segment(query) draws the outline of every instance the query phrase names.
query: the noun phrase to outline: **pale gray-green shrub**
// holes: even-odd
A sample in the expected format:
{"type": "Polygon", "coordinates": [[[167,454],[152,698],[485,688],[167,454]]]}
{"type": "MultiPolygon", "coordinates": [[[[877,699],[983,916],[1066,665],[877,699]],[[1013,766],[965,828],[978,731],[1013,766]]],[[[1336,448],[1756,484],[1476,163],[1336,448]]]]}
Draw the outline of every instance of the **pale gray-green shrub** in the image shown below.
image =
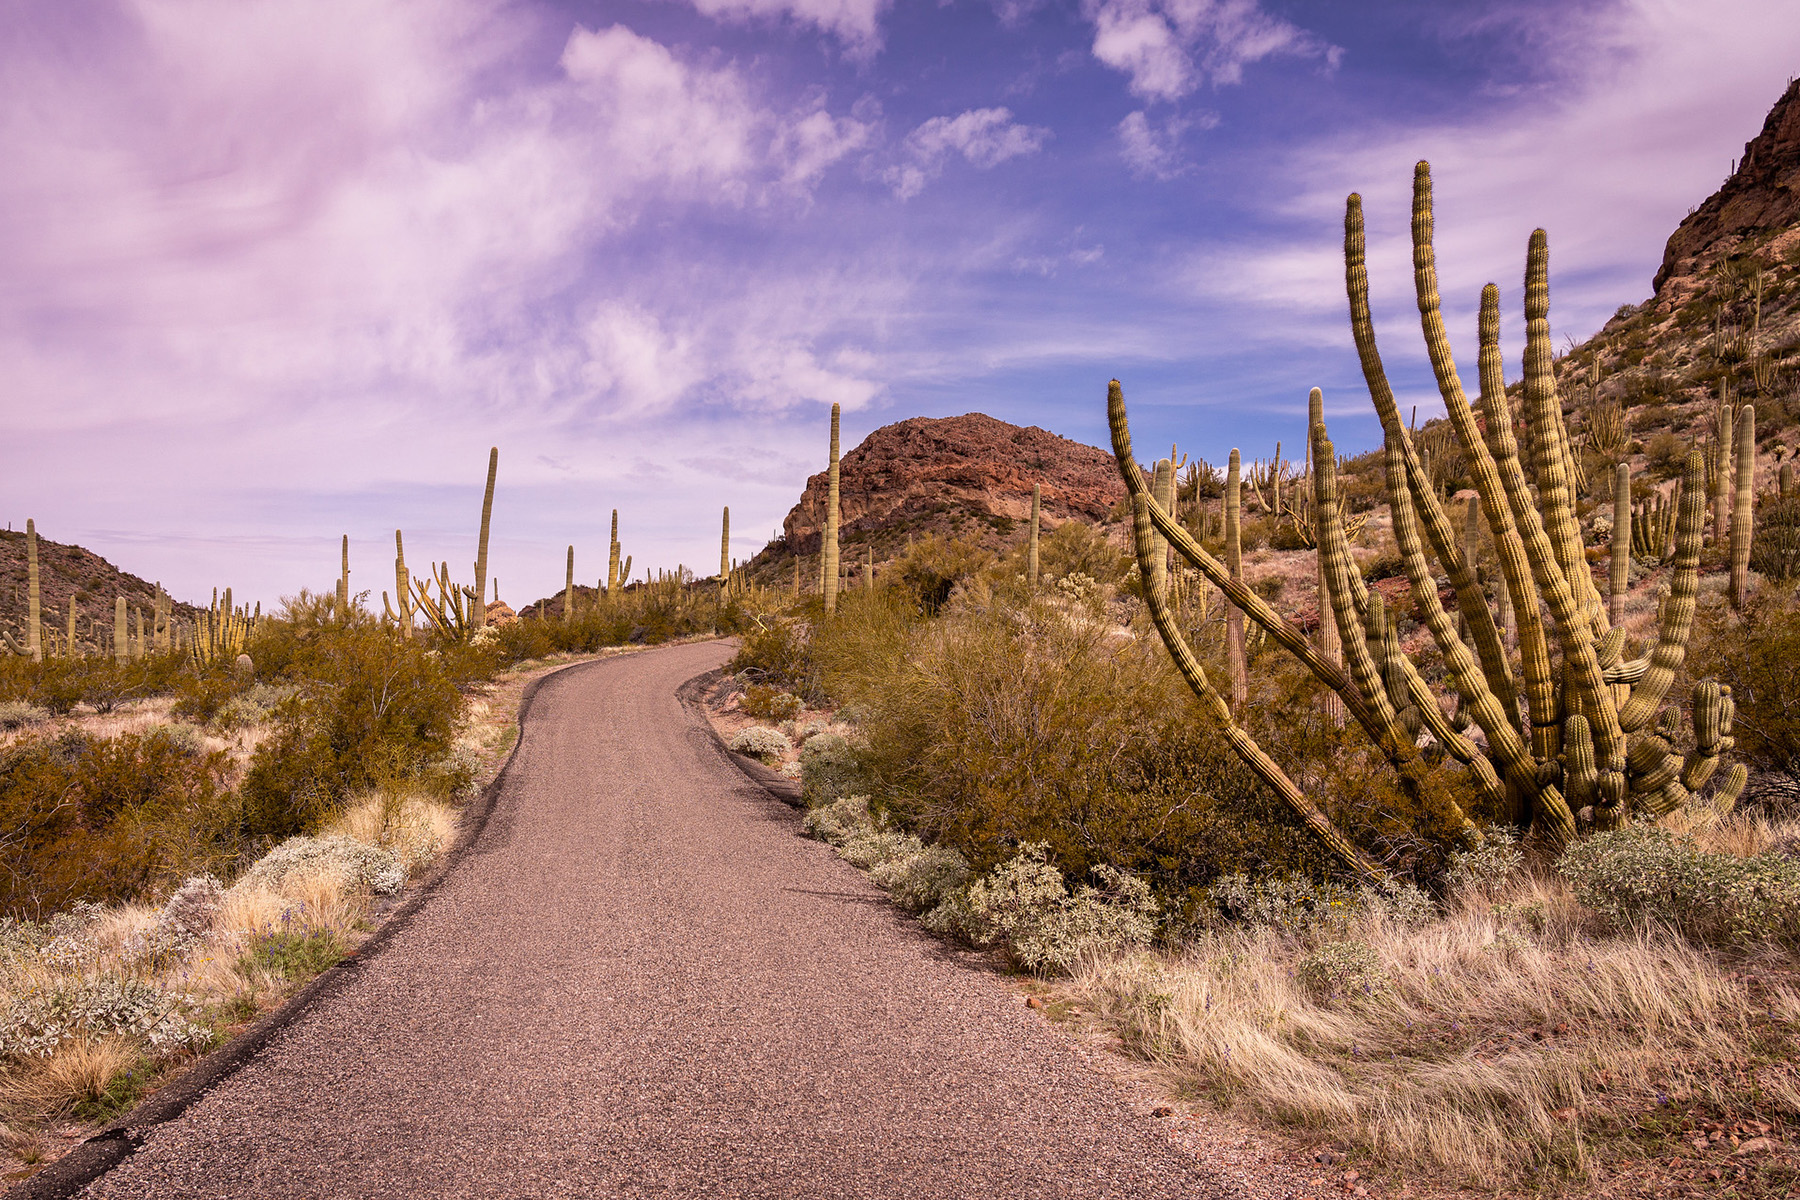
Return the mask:
{"type": "Polygon", "coordinates": [[[276,891],[290,874],[330,871],[338,874],[346,887],[365,888],[374,894],[391,894],[399,891],[406,881],[406,868],[397,855],[388,850],[339,835],[316,838],[303,836],[291,838],[275,847],[241,876],[234,887],[258,887],[276,891]]]}
{"type": "Polygon", "coordinates": [[[1696,941],[1715,944],[1766,941],[1800,942],[1800,864],[1773,852],[1747,857],[1705,850],[1654,826],[1634,826],[1601,833],[1576,843],[1556,862],[1557,869],[1571,884],[1579,901],[1618,927],[1664,922],[1696,941]]]}
{"type": "Polygon", "coordinates": [[[50,713],[46,710],[22,700],[0,702],[0,729],[11,730],[42,724],[50,719],[50,713]]]}
{"type": "Polygon", "coordinates": [[[831,803],[807,810],[804,820],[804,827],[809,835],[835,846],[841,846],[857,832],[873,825],[869,810],[869,798],[865,794],[839,797],[831,803]]]}
{"type": "Polygon", "coordinates": [[[49,1057],[64,1041],[83,1036],[118,1035],[140,1037],[154,1052],[169,1053],[201,1046],[210,1041],[210,1032],[186,1019],[183,999],[142,981],[108,974],[76,981],[69,985],[12,997],[4,1013],[0,1013],[0,1057],[49,1057]]]}
{"type": "Polygon", "coordinates": [[[1225,917],[1251,925],[1270,927],[1297,934],[1317,927],[1341,925],[1358,914],[1360,899],[1357,893],[1338,885],[1318,882],[1299,876],[1286,876],[1253,881],[1241,872],[1219,877],[1206,893],[1225,917]]]}
{"type": "Polygon", "coordinates": [[[1524,865],[1524,855],[1519,845],[1519,833],[1510,826],[1496,825],[1484,828],[1482,844],[1474,849],[1458,851],[1451,855],[1447,879],[1453,887],[1464,890],[1491,891],[1503,885],[1524,865]]]}
{"type": "Polygon", "coordinates": [[[1374,949],[1368,943],[1357,940],[1329,942],[1300,958],[1295,968],[1296,978],[1310,991],[1322,998],[1348,993],[1369,994],[1386,986],[1387,976],[1374,949]]]}
{"type": "Polygon", "coordinates": [[[792,750],[792,745],[788,738],[778,730],[762,726],[749,726],[739,731],[728,744],[731,750],[761,759],[765,762],[782,757],[792,750]]]}
{"type": "Polygon", "coordinates": [[[914,913],[935,910],[972,880],[973,872],[962,855],[950,847],[921,844],[917,850],[900,854],[871,868],[871,879],[889,892],[896,902],[914,913]]]}
{"type": "Polygon", "coordinates": [[[809,737],[802,746],[800,759],[803,801],[810,807],[829,803],[854,788],[857,776],[855,755],[847,739],[835,733],[823,732],[809,737]]]}
{"type": "Polygon", "coordinates": [[[1036,971],[1066,971],[1085,954],[1111,952],[1148,943],[1154,934],[1159,907],[1146,883],[1104,864],[1093,869],[1101,887],[1084,885],[1070,895],[1060,872],[1047,861],[1048,846],[1042,842],[1023,845],[1017,855],[967,887],[964,910],[953,907],[944,917],[961,916],[963,932],[978,944],[1003,944],[1019,966],[1036,971]]]}

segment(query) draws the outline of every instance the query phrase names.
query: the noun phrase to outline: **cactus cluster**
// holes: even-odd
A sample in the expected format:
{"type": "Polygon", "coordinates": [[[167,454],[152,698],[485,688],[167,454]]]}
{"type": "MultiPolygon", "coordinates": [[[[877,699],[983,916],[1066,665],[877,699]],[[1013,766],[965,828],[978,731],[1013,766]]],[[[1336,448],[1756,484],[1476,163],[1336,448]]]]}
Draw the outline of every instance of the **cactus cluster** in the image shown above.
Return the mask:
{"type": "MultiPolygon", "coordinates": [[[[1310,443],[1324,595],[1349,668],[1340,667],[1188,535],[1148,493],[1133,457],[1122,391],[1114,381],[1108,403],[1114,451],[1133,504],[1135,549],[1147,576],[1159,534],[1338,696],[1393,767],[1404,790],[1421,793],[1425,766],[1457,762],[1487,803],[1556,848],[1588,829],[1615,828],[1635,810],[1659,816],[1691,801],[1712,779],[1718,756],[1732,745],[1730,692],[1709,681],[1693,691],[1694,750],[1679,754],[1672,739],[1681,714],[1664,703],[1684,659],[1695,612],[1706,490],[1706,456],[1690,452],[1676,518],[1674,566],[1653,643],[1633,659],[1596,588],[1573,505],[1576,456],[1556,391],[1548,317],[1548,247],[1542,229],[1530,237],[1525,282],[1524,422],[1530,453],[1522,457],[1502,374],[1498,288],[1483,289],[1479,325],[1479,409],[1465,396],[1444,327],[1436,277],[1429,168],[1421,162],[1415,172],[1412,228],[1415,284],[1427,352],[1461,453],[1465,455],[1516,624],[1516,659],[1481,581],[1466,528],[1460,536],[1412,440],[1382,366],[1370,313],[1361,198],[1352,194],[1346,208],[1345,261],[1352,330],[1365,381],[1383,430],[1387,497],[1414,611],[1440,654],[1456,716],[1450,716],[1396,638],[1380,596],[1366,587],[1351,555],[1340,510],[1335,454],[1318,404],[1312,405],[1310,443]],[[1456,621],[1440,599],[1439,573],[1449,580],[1456,621]],[[1471,722],[1482,730],[1480,743],[1463,732],[1471,722]]],[[[1383,874],[1240,725],[1187,644],[1167,605],[1151,591],[1151,617],[1186,682],[1222,725],[1237,752],[1342,860],[1363,875],[1383,874]]],[[[1728,772],[1706,800],[1723,812],[1734,804],[1747,776],[1741,764],[1728,772]]],[[[1465,814],[1451,813],[1469,841],[1482,836],[1465,814]]],[[[1227,481],[1228,555],[1235,488],[1227,481]]],[[[1746,541],[1750,519],[1739,502],[1746,541]]]]}
{"type": "Polygon", "coordinates": [[[222,597],[215,588],[210,606],[196,616],[188,649],[190,660],[196,668],[203,670],[216,664],[234,662],[242,652],[247,637],[253,632],[260,609],[254,614],[244,608],[233,606],[231,588],[226,588],[222,597]]]}

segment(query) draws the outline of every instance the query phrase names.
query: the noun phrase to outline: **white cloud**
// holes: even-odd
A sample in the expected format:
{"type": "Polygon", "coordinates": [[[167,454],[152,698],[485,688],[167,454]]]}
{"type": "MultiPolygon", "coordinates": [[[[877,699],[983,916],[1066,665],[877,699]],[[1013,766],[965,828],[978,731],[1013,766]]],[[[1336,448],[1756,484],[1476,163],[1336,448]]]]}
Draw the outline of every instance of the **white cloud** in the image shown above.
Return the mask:
{"type": "Polygon", "coordinates": [[[891,0],[691,0],[696,10],[715,19],[741,22],[790,20],[814,27],[837,38],[852,57],[865,59],[873,56],[881,47],[880,19],[891,4],[891,0]]]}
{"type": "Polygon", "coordinates": [[[957,154],[978,168],[987,169],[1009,159],[1035,153],[1051,135],[1048,129],[1015,123],[1011,110],[1003,107],[968,110],[953,117],[933,117],[909,133],[901,148],[908,160],[888,167],[882,176],[902,200],[916,195],[942,171],[946,159],[957,154]]]}
{"type": "Polygon", "coordinates": [[[1276,56],[1320,59],[1334,66],[1342,51],[1289,22],[1263,12],[1255,0],[1084,0],[1083,12],[1094,28],[1093,55],[1105,65],[1128,76],[1131,93],[1152,101],[1174,101],[1193,92],[1205,81],[1217,86],[1240,83],[1245,66],[1276,56]]]}
{"type": "Polygon", "coordinates": [[[1190,128],[1212,128],[1219,121],[1215,113],[1189,117],[1170,117],[1157,127],[1142,110],[1129,113],[1117,126],[1121,156],[1134,176],[1141,179],[1169,180],[1186,173],[1192,166],[1182,152],[1181,141],[1190,128]]]}

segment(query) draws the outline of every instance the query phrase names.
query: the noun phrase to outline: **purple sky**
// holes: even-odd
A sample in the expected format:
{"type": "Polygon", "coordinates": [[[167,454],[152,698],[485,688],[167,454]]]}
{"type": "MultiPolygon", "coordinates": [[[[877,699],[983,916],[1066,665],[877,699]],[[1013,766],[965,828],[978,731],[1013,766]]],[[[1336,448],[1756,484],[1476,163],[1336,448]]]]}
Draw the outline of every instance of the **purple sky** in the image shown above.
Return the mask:
{"type": "Polygon", "coordinates": [[[956,0],[927,5],[871,0],[85,0],[0,0],[0,383],[10,414],[7,519],[86,546],[190,599],[223,584],[265,601],[334,579],[339,534],[351,535],[355,588],[392,588],[392,530],[406,530],[410,561],[445,558],[469,574],[487,446],[501,447],[493,571],[515,605],[560,589],[567,542],[586,582],[603,572],[609,509],[637,566],[716,563],[719,506],[732,505],[738,556],[757,550],[825,457],[827,407],[843,403],[846,448],[884,422],[976,410],[1102,444],[1106,379],[1123,379],[1141,446],[1180,444],[1210,459],[1300,445],[1307,388],[1324,386],[1339,447],[1358,450],[1375,438],[1345,323],[1339,251],[1344,193],[1365,193],[1382,344],[1403,395],[1434,408],[1411,302],[1406,230],[1411,162],[1433,160],[1446,302],[1465,366],[1473,368],[1473,305],[1488,278],[1505,289],[1513,369],[1524,240],[1536,224],[1551,232],[1556,335],[1584,338],[1620,304],[1644,299],[1667,234],[1723,178],[1800,62],[1800,6],[1788,0],[1448,3],[1441,0],[956,0]]]}

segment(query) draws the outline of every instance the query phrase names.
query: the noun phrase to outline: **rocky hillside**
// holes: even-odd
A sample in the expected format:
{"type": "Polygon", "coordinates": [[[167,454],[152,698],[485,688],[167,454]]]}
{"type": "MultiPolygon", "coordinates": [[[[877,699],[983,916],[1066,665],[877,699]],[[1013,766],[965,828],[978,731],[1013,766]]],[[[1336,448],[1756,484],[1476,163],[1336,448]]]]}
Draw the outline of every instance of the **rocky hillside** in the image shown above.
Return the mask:
{"type": "MultiPolygon", "coordinates": [[[[948,418],[914,418],[879,428],[842,456],[840,464],[841,541],[845,562],[861,561],[870,548],[879,564],[902,552],[909,538],[932,534],[959,537],[999,550],[1025,538],[1034,483],[1041,487],[1043,520],[1046,530],[1072,518],[1101,522],[1125,495],[1111,453],[1034,427],[1021,427],[978,413],[948,418]]],[[[800,499],[784,520],[784,535],[757,557],[759,568],[788,564],[796,553],[809,557],[819,554],[828,483],[826,471],[810,476],[800,499]]]]}
{"type": "MultiPolygon", "coordinates": [[[[147,614],[154,604],[155,585],[118,568],[85,548],[53,542],[40,534],[38,538],[41,601],[44,621],[65,630],[71,596],[76,601],[78,639],[93,645],[109,645],[116,596],[124,595],[131,606],[143,608],[147,614]]],[[[28,613],[28,577],[26,537],[22,531],[0,529],[0,625],[22,645],[28,613]]],[[[192,605],[175,603],[175,611],[190,620],[199,611],[192,605]]]]}

